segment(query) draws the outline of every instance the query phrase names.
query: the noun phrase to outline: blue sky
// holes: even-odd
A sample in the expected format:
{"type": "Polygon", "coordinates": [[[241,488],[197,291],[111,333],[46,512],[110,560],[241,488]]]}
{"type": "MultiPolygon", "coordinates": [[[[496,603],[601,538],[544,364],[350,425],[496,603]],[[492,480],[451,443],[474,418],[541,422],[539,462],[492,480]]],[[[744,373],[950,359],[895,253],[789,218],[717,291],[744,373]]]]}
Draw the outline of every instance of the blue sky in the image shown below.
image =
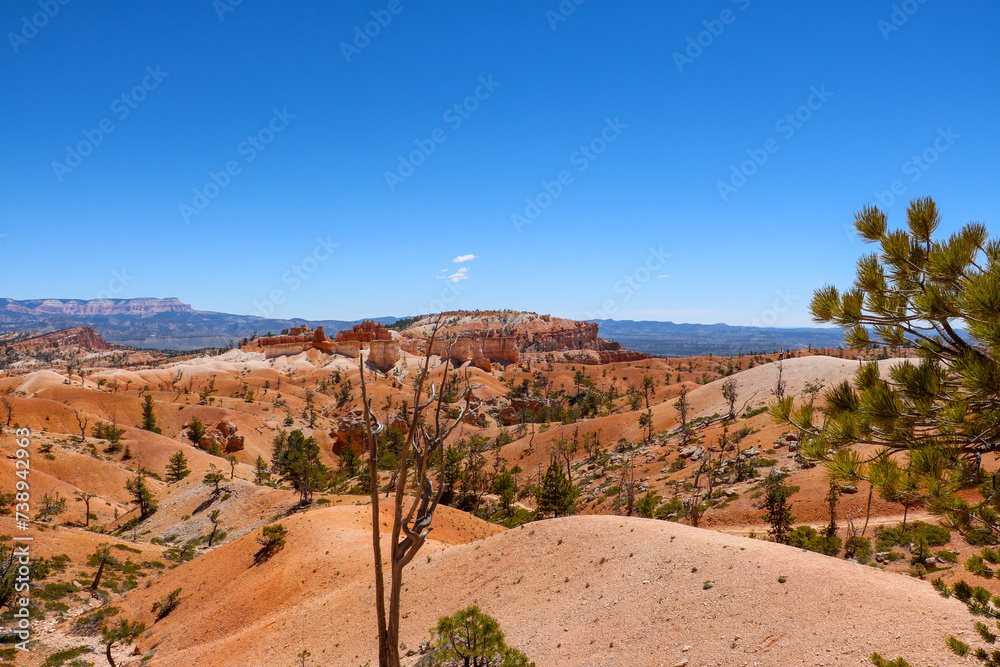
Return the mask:
{"type": "Polygon", "coordinates": [[[944,213],[943,233],[974,219],[997,232],[1000,140],[1000,4],[989,2],[764,3],[760,0],[623,4],[589,0],[472,3],[408,0],[277,3],[260,0],[177,0],[134,3],[10,0],[0,7],[0,197],[0,296],[15,298],[179,297],[198,309],[286,317],[349,319],[463,308],[511,308],[574,317],[789,326],[809,325],[808,297],[821,284],[849,285],[856,257],[867,249],[849,233],[855,211],[880,199],[893,225],[901,225],[909,198],[931,195],[944,213]]]}

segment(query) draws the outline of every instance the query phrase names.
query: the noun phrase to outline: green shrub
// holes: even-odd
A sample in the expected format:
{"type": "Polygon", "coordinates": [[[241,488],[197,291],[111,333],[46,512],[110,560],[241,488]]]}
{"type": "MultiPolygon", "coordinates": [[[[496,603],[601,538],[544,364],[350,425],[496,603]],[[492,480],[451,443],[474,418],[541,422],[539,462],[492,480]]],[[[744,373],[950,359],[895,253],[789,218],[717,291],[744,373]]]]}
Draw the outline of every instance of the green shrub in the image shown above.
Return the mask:
{"type": "Polygon", "coordinates": [[[899,657],[894,660],[887,660],[879,655],[878,653],[872,653],[870,659],[875,667],[911,667],[911,665],[901,657],[899,657]]]}
{"type": "MultiPolygon", "coordinates": [[[[73,660],[78,657],[93,652],[89,646],[81,646],[74,648],[68,649],[54,653],[48,656],[42,664],[42,667],[60,667],[64,665],[69,661],[73,660]]],[[[90,664],[88,663],[76,663],[79,664],[90,664]]]]}
{"type": "Polygon", "coordinates": [[[972,555],[965,561],[965,569],[974,574],[986,578],[992,578],[994,574],[993,570],[987,567],[981,556],[977,555],[972,555]]]}
{"type": "Polygon", "coordinates": [[[797,547],[830,556],[836,556],[841,548],[842,540],[838,537],[834,536],[828,537],[817,534],[816,530],[808,526],[799,526],[790,532],[787,537],[787,545],[797,547]]]}
{"type": "Polygon", "coordinates": [[[856,536],[849,539],[845,546],[845,558],[854,558],[858,563],[867,564],[871,559],[874,552],[869,538],[856,536]]]}
{"type": "Polygon", "coordinates": [[[958,559],[958,553],[954,551],[944,550],[940,550],[935,552],[935,556],[945,562],[950,563],[957,563],[958,559]]]}
{"type": "Polygon", "coordinates": [[[905,531],[901,526],[884,528],[877,532],[876,547],[878,552],[887,551],[894,546],[906,546],[912,543],[917,543],[922,537],[930,547],[938,547],[943,546],[951,540],[951,532],[944,527],[917,521],[907,525],[905,531]]]}

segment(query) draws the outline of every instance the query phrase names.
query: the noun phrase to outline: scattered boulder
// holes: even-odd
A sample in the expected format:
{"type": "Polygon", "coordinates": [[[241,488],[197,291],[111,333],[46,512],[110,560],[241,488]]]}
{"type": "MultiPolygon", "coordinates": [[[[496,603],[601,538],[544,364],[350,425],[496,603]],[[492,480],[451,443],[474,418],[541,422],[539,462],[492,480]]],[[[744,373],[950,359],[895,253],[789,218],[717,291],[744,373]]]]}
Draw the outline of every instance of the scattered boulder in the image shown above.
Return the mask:
{"type": "Polygon", "coordinates": [[[364,417],[360,411],[353,410],[344,416],[337,418],[336,427],[330,431],[330,435],[334,440],[333,450],[335,454],[340,454],[350,447],[360,452],[364,446],[364,417]]]}
{"type": "Polygon", "coordinates": [[[210,431],[203,435],[198,445],[201,449],[208,451],[216,450],[228,453],[244,450],[245,445],[244,436],[237,434],[238,427],[229,420],[221,420],[213,431],[210,431]]]}

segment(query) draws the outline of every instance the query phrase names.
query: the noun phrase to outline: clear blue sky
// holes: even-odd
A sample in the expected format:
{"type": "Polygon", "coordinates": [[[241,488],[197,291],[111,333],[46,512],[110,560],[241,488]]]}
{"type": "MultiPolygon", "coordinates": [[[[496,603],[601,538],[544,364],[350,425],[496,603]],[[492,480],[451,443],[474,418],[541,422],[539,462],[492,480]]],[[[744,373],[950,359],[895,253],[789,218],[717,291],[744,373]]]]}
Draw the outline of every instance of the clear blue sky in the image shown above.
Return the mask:
{"type": "Polygon", "coordinates": [[[946,231],[973,219],[1000,233],[1000,32],[1000,5],[993,2],[766,3],[760,0],[615,4],[596,0],[500,2],[183,0],[130,3],[71,0],[7,0],[0,8],[0,198],[0,296],[15,298],[178,297],[200,310],[347,319],[457,308],[511,308],[574,317],[789,326],[810,325],[807,305],[813,289],[829,282],[846,287],[863,246],[848,231],[855,211],[882,193],[892,225],[901,224],[910,197],[932,195],[944,214],[946,231]]]}

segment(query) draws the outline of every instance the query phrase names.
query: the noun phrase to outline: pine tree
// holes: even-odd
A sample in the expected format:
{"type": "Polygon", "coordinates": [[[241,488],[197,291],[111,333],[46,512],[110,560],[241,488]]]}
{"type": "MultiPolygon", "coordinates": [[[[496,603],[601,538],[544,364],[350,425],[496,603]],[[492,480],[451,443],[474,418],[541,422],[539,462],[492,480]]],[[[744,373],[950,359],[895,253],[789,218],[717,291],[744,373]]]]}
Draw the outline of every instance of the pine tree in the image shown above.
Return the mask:
{"type": "Polygon", "coordinates": [[[794,491],[784,484],[785,475],[774,470],[764,480],[764,498],[762,504],[765,513],[762,517],[770,526],[768,533],[775,542],[786,544],[788,535],[791,530],[795,518],[791,513],[791,506],[788,499],[794,491]]]}
{"type": "Polygon", "coordinates": [[[467,665],[481,667],[534,667],[534,663],[529,661],[524,653],[506,644],[505,637],[497,621],[473,605],[450,616],[440,618],[437,626],[432,632],[437,636],[430,648],[430,665],[436,666],[467,665]]]}
{"type": "Polygon", "coordinates": [[[112,656],[112,647],[119,642],[130,643],[146,630],[146,624],[139,622],[131,622],[126,619],[119,619],[118,623],[112,626],[107,626],[102,629],[102,642],[106,647],[106,657],[111,667],[117,667],[112,656]]]}
{"type": "Polygon", "coordinates": [[[562,467],[557,461],[553,460],[548,469],[536,494],[537,510],[540,515],[551,514],[555,517],[563,516],[571,514],[575,511],[576,501],[579,491],[570,481],[562,467]]]}
{"type": "Polygon", "coordinates": [[[270,478],[270,474],[267,463],[260,454],[255,462],[254,483],[258,485],[266,484],[270,478]]]}
{"type": "Polygon", "coordinates": [[[205,434],[205,428],[202,422],[197,418],[193,418],[190,422],[187,429],[186,434],[188,438],[193,444],[198,445],[205,434]]]}
{"type": "Polygon", "coordinates": [[[225,479],[224,473],[219,468],[212,463],[209,470],[205,475],[202,482],[203,484],[212,488],[213,490],[213,495],[218,495],[221,491],[220,485],[225,479]]]}
{"type": "Polygon", "coordinates": [[[934,239],[941,218],[932,198],[913,199],[907,209],[907,228],[889,231],[886,215],[876,207],[866,206],[857,213],[854,227],[865,242],[877,244],[879,251],[859,258],[854,286],[843,292],[829,285],[815,291],[811,305],[814,322],[840,325],[851,348],[863,351],[884,347],[909,350],[917,356],[892,365],[884,378],[876,362],[861,364],[853,383],[844,382],[826,393],[823,424],[814,423],[811,403],[795,408],[789,396],[771,405],[771,415],[777,420],[790,422],[809,435],[802,455],[824,462],[838,476],[875,482],[881,494],[907,507],[924,498],[930,511],[947,516],[952,527],[964,533],[985,531],[990,539],[1000,538],[1000,494],[995,493],[980,465],[982,456],[1000,448],[1000,239],[989,239],[986,227],[978,223],[969,223],[946,239],[934,239]],[[846,448],[855,443],[873,445],[865,457],[846,448]],[[980,487],[979,501],[959,492],[980,487]]]}
{"type": "Polygon", "coordinates": [[[140,514],[140,520],[146,519],[156,511],[158,504],[154,495],[145,480],[146,472],[140,467],[136,469],[135,478],[126,480],[126,490],[131,494],[133,498],[132,502],[139,508],[140,514]]]}
{"type": "Polygon", "coordinates": [[[144,398],[144,402],[142,408],[142,412],[143,416],[142,421],[142,429],[145,430],[156,433],[161,433],[161,429],[158,427],[154,411],[153,398],[151,395],[147,394],[144,398]]]}
{"type": "Polygon", "coordinates": [[[294,489],[300,493],[300,505],[305,505],[310,502],[314,493],[325,486],[328,479],[329,471],[319,458],[320,450],[315,438],[307,437],[299,430],[293,430],[287,437],[283,449],[278,456],[278,462],[279,474],[291,483],[294,489]]]}
{"type": "Polygon", "coordinates": [[[180,450],[171,456],[167,467],[166,478],[168,483],[173,483],[179,481],[192,473],[188,467],[188,461],[183,451],[180,450]]]}

